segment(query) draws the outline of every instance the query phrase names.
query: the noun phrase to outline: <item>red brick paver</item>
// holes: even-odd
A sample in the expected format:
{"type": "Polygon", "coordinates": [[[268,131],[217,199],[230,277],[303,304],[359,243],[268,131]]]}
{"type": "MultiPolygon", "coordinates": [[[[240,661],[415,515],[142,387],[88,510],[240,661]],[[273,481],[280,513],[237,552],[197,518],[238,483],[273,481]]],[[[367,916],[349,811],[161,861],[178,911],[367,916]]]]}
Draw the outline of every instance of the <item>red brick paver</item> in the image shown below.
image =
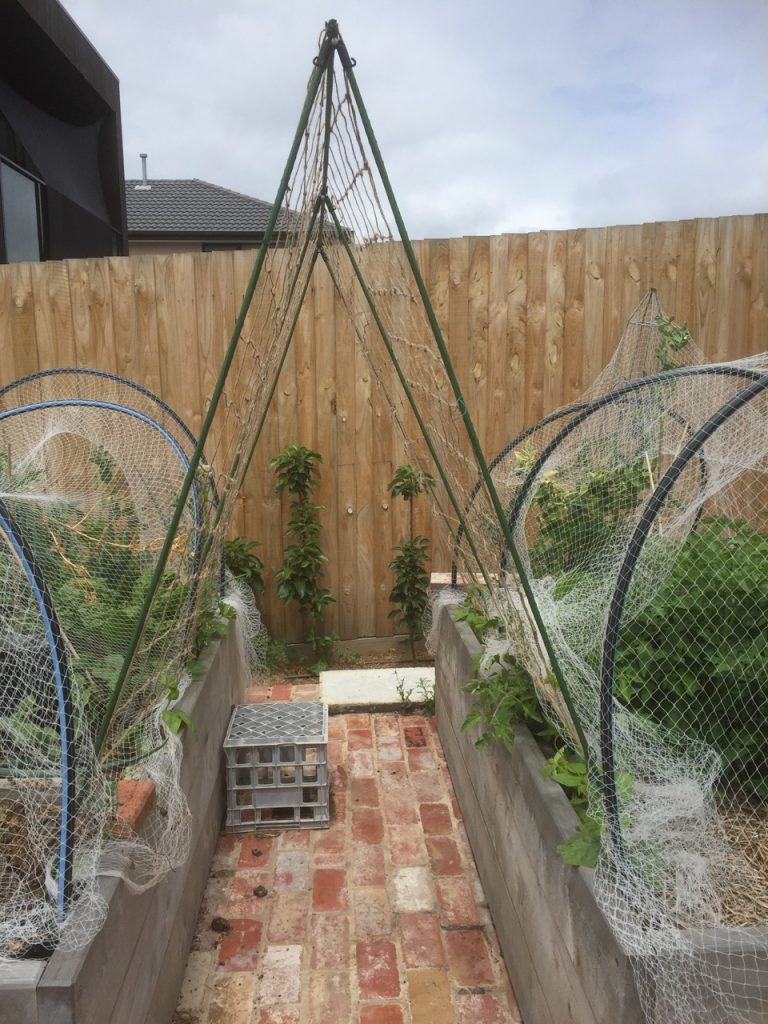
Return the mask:
{"type": "Polygon", "coordinates": [[[337,969],[346,967],[349,962],[349,921],[346,914],[321,913],[313,915],[310,924],[311,957],[310,966],[314,969],[337,969]]]}
{"type": "Polygon", "coordinates": [[[262,923],[258,921],[232,918],[228,920],[229,930],[226,934],[219,948],[219,969],[225,971],[244,971],[254,969],[259,958],[259,951],[262,929],[262,923]]]}
{"type": "Polygon", "coordinates": [[[440,923],[445,928],[462,926],[466,927],[479,925],[481,920],[471,884],[466,877],[444,877],[436,879],[436,889],[440,923]]]}
{"type": "Polygon", "coordinates": [[[362,779],[352,779],[350,788],[351,802],[354,807],[379,807],[379,793],[377,784],[375,779],[360,778],[362,779]]]}
{"type": "Polygon", "coordinates": [[[397,997],[400,993],[400,983],[397,962],[396,948],[393,943],[383,939],[357,942],[356,955],[358,982],[362,999],[397,997]]]}
{"type": "Polygon", "coordinates": [[[383,819],[379,811],[371,808],[359,808],[352,812],[352,841],[373,845],[378,845],[382,842],[384,835],[384,824],[383,819]]]}
{"type": "MultiPolygon", "coordinates": [[[[459,1024],[516,1024],[520,1021],[466,839],[433,720],[417,716],[354,714],[329,718],[332,827],[326,830],[291,830],[220,837],[174,1024],[459,1024]]],[[[317,687],[311,684],[251,688],[249,701],[316,699],[317,687]]]]}
{"type": "Polygon", "coordinates": [[[268,923],[267,938],[269,942],[277,944],[305,944],[308,926],[310,897],[308,893],[282,894],[272,899],[268,905],[270,914],[268,923]]]}
{"type": "Polygon", "coordinates": [[[360,1013],[360,1024],[403,1024],[403,1012],[399,1005],[395,1004],[385,1004],[383,1005],[370,1005],[362,1007],[360,1013]]]}
{"type": "Polygon", "coordinates": [[[352,1020],[351,1012],[350,972],[313,972],[309,980],[309,1013],[306,1024],[338,1024],[352,1020]]]}
{"type": "Polygon", "coordinates": [[[324,912],[342,911],[348,908],[347,871],[338,869],[318,869],[314,874],[314,879],[312,893],[312,906],[315,911],[324,912]]]}
{"type": "Polygon", "coordinates": [[[261,1010],[257,1020],[257,1024],[300,1024],[300,1007],[272,1007],[261,1010]]]}
{"type": "Polygon", "coordinates": [[[458,984],[465,986],[475,986],[493,984],[494,974],[488,953],[487,943],[480,929],[446,931],[445,937],[451,971],[458,984]]]}
{"type": "Polygon", "coordinates": [[[359,940],[365,940],[381,937],[388,937],[392,934],[393,926],[392,916],[387,889],[383,887],[375,888],[359,888],[355,889],[353,926],[355,938],[359,940]]]}
{"type": "Polygon", "coordinates": [[[260,838],[255,835],[249,835],[243,840],[239,840],[239,849],[238,868],[245,868],[251,867],[260,868],[267,864],[271,856],[273,840],[269,838],[260,838]]]}
{"type": "Polygon", "coordinates": [[[450,835],[454,828],[449,807],[443,803],[425,803],[420,806],[420,815],[424,833],[431,835],[450,835]]]}
{"type": "Polygon", "coordinates": [[[405,963],[408,967],[441,967],[447,962],[441,937],[441,930],[437,917],[430,913],[400,914],[400,929],[403,955],[405,963]]]}
{"type": "Polygon", "coordinates": [[[427,837],[426,843],[435,876],[462,875],[464,870],[457,844],[453,838],[444,836],[427,837]]]}
{"type": "Polygon", "coordinates": [[[349,751],[362,750],[370,750],[373,744],[371,729],[357,730],[348,729],[347,734],[347,747],[349,751]]]}

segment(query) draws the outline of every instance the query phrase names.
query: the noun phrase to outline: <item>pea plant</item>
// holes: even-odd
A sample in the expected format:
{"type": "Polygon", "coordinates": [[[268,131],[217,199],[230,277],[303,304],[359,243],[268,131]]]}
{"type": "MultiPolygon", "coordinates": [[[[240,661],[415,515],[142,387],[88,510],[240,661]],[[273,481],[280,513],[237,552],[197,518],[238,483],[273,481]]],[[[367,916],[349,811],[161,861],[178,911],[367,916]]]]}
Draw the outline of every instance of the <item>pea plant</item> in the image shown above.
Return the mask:
{"type": "Polygon", "coordinates": [[[673,369],[680,365],[675,357],[676,353],[680,352],[691,342],[691,336],[687,323],[678,324],[674,317],[666,318],[659,316],[656,321],[659,337],[656,355],[660,371],[673,369]]]}

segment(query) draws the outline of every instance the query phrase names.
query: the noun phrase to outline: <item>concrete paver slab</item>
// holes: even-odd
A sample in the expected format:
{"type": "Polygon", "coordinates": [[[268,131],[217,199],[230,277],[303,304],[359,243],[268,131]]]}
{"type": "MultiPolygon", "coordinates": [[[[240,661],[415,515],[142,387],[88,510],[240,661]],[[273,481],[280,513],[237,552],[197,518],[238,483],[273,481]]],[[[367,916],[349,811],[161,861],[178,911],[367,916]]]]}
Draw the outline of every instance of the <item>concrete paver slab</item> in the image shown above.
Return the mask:
{"type": "Polygon", "coordinates": [[[320,697],[332,711],[363,708],[379,710],[404,708],[404,700],[413,704],[419,704],[432,697],[434,690],[434,668],[430,666],[378,669],[325,671],[320,674],[320,697]]]}

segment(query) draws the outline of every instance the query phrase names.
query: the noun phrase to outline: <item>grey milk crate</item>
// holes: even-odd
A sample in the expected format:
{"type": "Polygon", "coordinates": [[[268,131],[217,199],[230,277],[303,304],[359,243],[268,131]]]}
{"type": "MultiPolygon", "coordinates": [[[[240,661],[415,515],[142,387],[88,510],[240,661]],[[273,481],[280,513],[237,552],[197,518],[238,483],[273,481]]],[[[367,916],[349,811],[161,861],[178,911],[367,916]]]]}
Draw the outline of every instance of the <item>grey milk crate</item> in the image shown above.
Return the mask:
{"type": "Polygon", "coordinates": [[[318,702],[277,702],[258,705],[241,705],[234,708],[224,743],[227,780],[227,812],[225,830],[232,832],[257,830],[261,828],[321,828],[329,826],[328,711],[326,704],[318,702]]]}

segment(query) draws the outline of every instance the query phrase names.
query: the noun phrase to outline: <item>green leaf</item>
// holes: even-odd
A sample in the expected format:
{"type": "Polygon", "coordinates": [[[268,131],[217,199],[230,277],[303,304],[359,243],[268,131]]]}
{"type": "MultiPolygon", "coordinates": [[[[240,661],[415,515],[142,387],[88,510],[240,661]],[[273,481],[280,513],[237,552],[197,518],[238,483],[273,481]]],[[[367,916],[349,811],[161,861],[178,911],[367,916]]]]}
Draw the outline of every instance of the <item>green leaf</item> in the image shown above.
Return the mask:
{"type": "Polygon", "coordinates": [[[482,720],[482,716],[480,710],[475,710],[468,714],[461,726],[461,731],[465,731],[480,723],[482,720]]]}
{"type": "Polygon", "coordinates": [[[182,727],[186,727],[194,734],[198,731],[194,722],[186,712],[176,708],[167,708],[162,711],[162,719],[165,724],[172,733],[178,734],[182,727]]]}
{"type": "Polygon", "coordinates": [[[575,834],[568,840],[557,847],[557,854],[563,862],[570,865],[594,868],[598,860],[600,849],[600,823],[591,818],[587,818],[579,826],[575,834]]]}

